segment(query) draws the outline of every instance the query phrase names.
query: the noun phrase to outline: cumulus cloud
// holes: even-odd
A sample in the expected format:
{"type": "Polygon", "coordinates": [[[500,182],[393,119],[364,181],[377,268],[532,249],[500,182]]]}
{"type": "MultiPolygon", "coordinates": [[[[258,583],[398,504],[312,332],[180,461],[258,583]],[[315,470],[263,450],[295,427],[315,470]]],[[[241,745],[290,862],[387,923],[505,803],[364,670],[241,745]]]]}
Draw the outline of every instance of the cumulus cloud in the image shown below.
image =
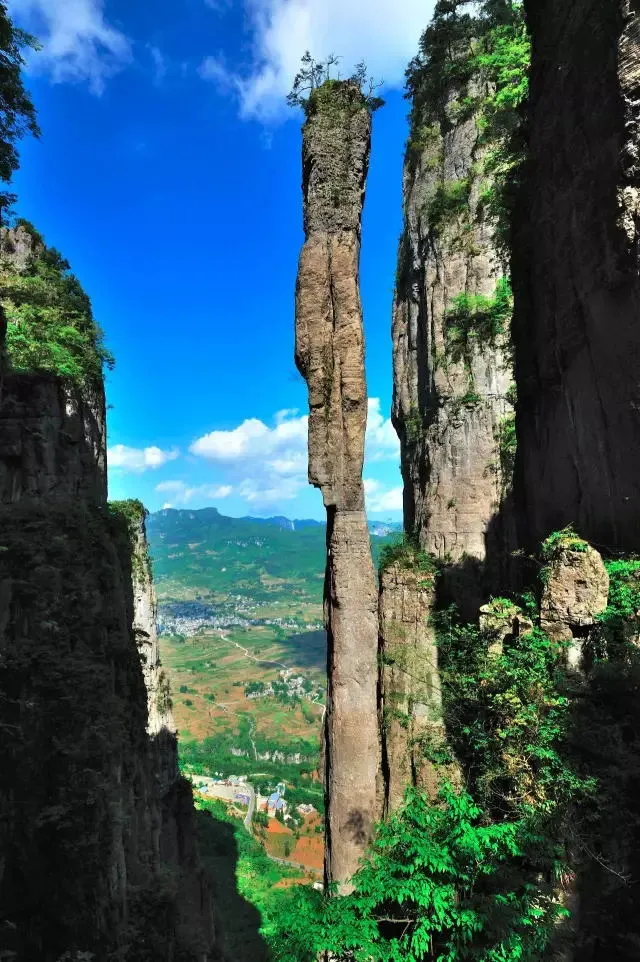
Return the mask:
{"type": "MultiPolygon", "coordinates": [[[[233,490],[232,485],[217,485],[207,484],[192,486],[181,480],[169,480],[160,483],[155,487],[156,492],[170,494],[174,499],[175,503],[187,504],[195,498],[199,500],[219,500],[230,496],[233,490]]],[[[173,503],[168,503],[164,507],[173,506],[173,503]]]]}
{"type": "Polygon", "coordinates": [[[164,451],[155,445],[141,449],[119,444],[108,449],[108,463],[111,468],[117,468],[127,472],[139,473],[161,467],[168,462],[176,459],[179,455],[179,450],[164,451]]]}
{"type": "Polygon", "coordinates": [[[87,82],[94,93],[101,94],[108,79],[124,67],[131,59],[131,44],[126,35],[105,19],[104,0],[9,0],[9,11],[19,25],[36,35],[44,48],[32,61],[34,69],[47,71],[54,82],[87,82]]]}
{"type": "Polygon", "coordinates": [[[372,75],[385,81],[386,88],[403,87],[406,65],[416,52],[420,36],[433,12],[434,0],[418,3],[413,0],[317,0],[243,0],[252,43],[252,64],[246,72],[229,71],[222,56],[209,57],[203,64],[200,75],[220,85],[223,93],[235,92],[239,101],[241,116],[269,122],[281,115],[286,95],[299,68],[302,55],[308,50],[320,61],[333,52],[341,57],[343,76],[351,73],[355,64],[364,59],[372,75]]]}
{"type": "MultiPolygon", "coordinates": [[[[194,441],[189,449],[192,454],[212,462],[230,478],[237,494],[249,503],[267,506],[294,499],[307,484],[307,454],[308,416],[299,414],[298,409],[284,409],[275,414],[270,425],[257,418],[248,419],[233,429],[213,431],[194,441]]],[[[399,452],[398,440],[389,418],[383,417],[379,398],[371,398],[369,402],[366,456],[368,462],[397,461],[399,452]]]]}
{"type": "Polygon", "coordinates": [[[271,428],[259,419],[254,418],[246,420],[235,429],[214,431],[195,441],[190,447],[191,453],[225,464],[238,464],[259,460],[267,464],[277,473],[287,474],[300,469],[302,456],[306,454],[308,416],[292,417],[291,412],[281,411],[275,418],[275,426],[271,428]]]}
{"type": "Polygon", "coordinates": [[[400,447],[399,440],[390,418],[385,418],[381,411],[380,398],[370,398],[368,404],[368,414],[366,444],[366,458],[368,462],[374,461],[393,460],[399,461],[400,453],[400,447]]]}
{"type": "Polygon", "coordinates": [[[365,479],[364,484],[367,510],[372,513],[378,513],[402,511],[403,505],[403,490],[402,486],[388,488],[375,479],[365,479]]]}

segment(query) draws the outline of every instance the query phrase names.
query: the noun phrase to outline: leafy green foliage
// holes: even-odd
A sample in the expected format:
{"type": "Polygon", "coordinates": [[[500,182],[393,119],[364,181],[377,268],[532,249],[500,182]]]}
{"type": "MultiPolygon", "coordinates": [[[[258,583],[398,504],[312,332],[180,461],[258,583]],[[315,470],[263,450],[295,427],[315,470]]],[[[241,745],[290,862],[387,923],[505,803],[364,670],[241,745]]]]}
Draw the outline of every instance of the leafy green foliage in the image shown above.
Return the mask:
{"type": "Polygon", "coordinates": [[[419,792],[410,789],[402,809],[381,827],[356,878],[356,893],[345,898],[322,901],[306,891],[301,893],[292,913],[287,915],[280,930],[271,934],[275,958],[281,962],[310,962],[319,951],[328,951],[357,962],[414,962],[474,959],[486,962],[512,962],[538,959],[549,938],[549,930],[563,910],[525,881],[515,888],[511,864],[524,858],[539,839],[516,823],[486,824],[481,809],[467,793],[446,784],[440,790],[439,804],[431,806],[419,792]]]}
{"type": "Polygon", "coordinates": [[[509,279],[503,277],[497,282],[495,294],[491,297],[462,293],[454,298],[445,313],[445,334],[447,341],[447,357],[455,362],[465,358],[469,362],[475,346],[492,346],[497,338],[506,332],[511,318],[513,306],[513,298],[509,279]]]}
{"type": "Polygon", "coordinates": [[[379,559],[379,568],[383,570],[393,565],[414,571],[433,579],[438,569],[438,562],[436,558],[422,550],[415,537],[404,534],[395,538],[381,548],[379,559]]]}
{"type": "Polygon", "coordinates": [[[433,192],[427,201],[425,211],[430,229],[436,234],[440,233],[445,225],[450,224],[454,218],[468,216],[468,209],[471,185],[470,177],[457,180],[443,181],[437,184],[433,192]]]}
{"type": "Polygon", "coordinates": [[[497,655],[490,652],[485,638],[474,626],[458,624],[451,612],[444,612],[440,619],[439,646],[447,728],[453,749],[463,765],[469,786],[486,811],[494,814],[509,812],[512,817],[543,815],[550,819],[562,813],[573,797],[591,787],[578,779],[563,754],[563,739],[570,720],[571,700],[558,659],[558,646],[537,629],[523,635],[497,655]]]}
{"type": "Polygon", "coordinates": [[[503,500],[511,491],[517,450],[517,440],[515,412],[511,411],[501,418],[495,432],[495,438],[498,448],[500,475],[501,496],[503,500]]]}
{"type": "Polygon", "coordinates": [[[545,562],[549,562],[555,559],[563,550],[567,550],[579,552],[585,552],[589,550],[589,544],[585,540],[578,536],[574,530],[573,525],[568,525],[563,529],[553,532],[546,538],[541,547],[541,556],[545,562]]]}
{"type": "MultiPolygon", "coordinates": [[[[569,744],[573,706],[558,662],[557,647],[538,630],[530,631],[498,654],[489,651],[489,640],[475,626],[460,624],[451,610],[439,618],[438,637],[446,726],[450,744],[429,755],[433,762],[448,766],[452,748],[466,775],[466,789],[443,784],[436,805],[414,789],[409,791],[404,806],[380,828],[355,881],[355,892],[346,898],[322,900],[313,893],[300,892],[293,911],[285,915],[271,934],[277,961],[312,960],[322,950],[359,962],[458,962],[538,962],[554,937],[559,919],[568,914],[558,899],[559,879],[566,863],[566,826],[575,806],[594,796],[595,781],[580,773],[570,759],[569,744]]],[[[509,599],[493,599],[496,610],[513,608],[509,599]]]]}
{"type": "Polygon", "coordinates": [[[300,71],[296,74],[291,92],[287,96],[288,106],[301,107],[308,117],[317,111],[347,108],[352,110],[364,105],[371,113],[384,105],[384,100],[374,94],[378,85],[368,75],[364,61],[357,64],[354,73],[344,81],[340,79],[338,69],[340,58],[332,54],[324,61],[316,61],[307,50],[302,58],[300,71]],[[338,77],[331,77],[332,70],[336,71],[338,77]]]}
{"type": "MultiPolygon", "coordinates": [[[[37,137],[39,133],[35,110],[30,96],[24,86],[22,78],[22,70],[25,64],[24,52],[30,50],[39,50],[39,44],[31,35],[16,27],[9,16],[4,0],[0,4],[0,180],[8,184],[19,165],[17,142],[29,133],[37,137]]],[[[5,208],[15,198],[3,191],[0,195],[0,209],[5,208]]]]}
{"type": "Polygon", "coordinates": [[[10,367],[17,372],[50,372],[78,385],[100,384],[104,366],[113,367],[113,358],[104,346],[102,332],[94,320],[89,299],[68,264],[56,250],[46,247],[41,238],[29,224],[19,220],[18,225],[26,229],[34,237],[34,252],[25,270],[18,273],[8,261],[0,264],[1,301],[7,320],[7,350],[10,367]]]}

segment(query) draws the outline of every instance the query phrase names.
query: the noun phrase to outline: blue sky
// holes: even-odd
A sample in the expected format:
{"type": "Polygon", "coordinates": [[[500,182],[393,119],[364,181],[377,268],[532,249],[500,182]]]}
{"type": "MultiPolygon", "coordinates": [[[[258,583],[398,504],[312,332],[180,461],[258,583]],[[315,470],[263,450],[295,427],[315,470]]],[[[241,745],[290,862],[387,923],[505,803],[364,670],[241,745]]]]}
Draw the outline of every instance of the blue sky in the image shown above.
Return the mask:
{"type": "Polygon", "coordinates": [[[121,0],[9,0],[15,20],[41,37],[45,49],[31,63],[28,76],[43,132],[40,142],[25,142],[15,186],[19,213],[30,220],[67,258],[89,294],[118,366],[108,378],[110,473],[110,497],[140,497],[149,508],[217,506],[223,513],[323,517],[320,495],[306,484],[306,389],[293,364],[293,297],[301,230],[300,117],[283,104],[301,55],[308,47],[318,58],[332,52],[342,54],[345,73],[363,56],[374,75],[385,79],[386,107],[375,115],[372,159],[363,229],[362,285],[367,341],[370,423],[365,471],[369,512],[376,518],[399,518],[401,503],[397,440],[388,420],[391,400],[390,314],[397,242],[401,227],[402,167],[408,105],[402,95],[403,72],[429,16],[431,4],[405,0],[157,0],[152,4],[121,0]]]}

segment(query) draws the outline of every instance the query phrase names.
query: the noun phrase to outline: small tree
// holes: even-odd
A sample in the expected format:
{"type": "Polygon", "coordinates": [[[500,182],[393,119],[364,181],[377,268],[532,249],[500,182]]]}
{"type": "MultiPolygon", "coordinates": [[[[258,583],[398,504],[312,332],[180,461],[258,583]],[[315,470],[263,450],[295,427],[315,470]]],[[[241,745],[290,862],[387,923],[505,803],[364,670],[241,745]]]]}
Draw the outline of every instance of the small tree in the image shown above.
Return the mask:
{"type": "Polygon", "coordinates": [[[292,89],[287,98],[288,105],[294,107],[301,107],[307,115],[314,92],[325,84],[342,82],[356,85],[362,94],[365,106],[372,112],[384,105],[384,101],[374,93],[382,85],[382,81],[376,83],[368,74],[364,60],[357,64],[354,72],[350,77],[342,79],[337,68],[341,58],[332,53],[325,61],[316,61],[307,50],[302,58],[300,71],[295,76],[292,89]],[[332,77],[332,71],[337,75],[332,77]]]}

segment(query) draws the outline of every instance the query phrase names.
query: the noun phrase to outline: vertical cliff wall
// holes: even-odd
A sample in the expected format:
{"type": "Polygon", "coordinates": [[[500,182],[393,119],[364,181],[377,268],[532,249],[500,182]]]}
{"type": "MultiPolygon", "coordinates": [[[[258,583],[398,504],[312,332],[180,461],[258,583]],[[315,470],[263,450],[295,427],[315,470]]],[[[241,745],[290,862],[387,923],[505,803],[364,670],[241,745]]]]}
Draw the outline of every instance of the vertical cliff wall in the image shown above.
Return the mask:
{"type": "Polygon", "coordinates": [[[364,502],[362,475],[367,409],[367,396],[364,369],[364,340],[359,285],[360,223],[370,148],[371,115],[358,84],[348,81],[329,81],[312,93],[303,132],[303,179],[305,243],[301,253],[296,292],[296,362],[309,387],[309,482],[320,488],[327,511],[327,564],[325,584],[325,613],[328,637],[328,688],[325,739],[326,805],[325,876],[345,890],[370,837],[375,812],[378,747],[376,688],[377,668],[377,595],[364,502]]]}
{"type": "Polygon", "coordinates": [[[518,235],[514,254],[515,336],[519,400],[517,421],[519,452],[518,479],[524,540],[531,545],[571,522],[581,534],[601,549],[637,551],[640,544],[640,516],[637,509],[640,481],[640,390],[637,373],[640,361],[638,227],[639,222],[640,18],[636,4],[627,0],[569,0],[561,5],[538,0],[526,4],[533,48],[530,88],[528,177],[518,214],[518,235]]]}
{"type": "MultiPolygon", "coordinates": [[[[4,773],[0,793],[0,948],[20,958],[56,962],[67,953],[88,952],[97,960],[142,959],[212,959],[214,942],[207,891],[198,867],[193,834],[191,793],[178,776],[175,733],[170,714],[170,694],[159,664],[151,577],[147,559],[143,509],[135,503],[108,507],[105,494],[104,411],[102,379],[79,383],[46,371],[42,373],[11,373],[4,378],[0,409],[0,665],[0,764],[4,773]]],[[[24,329],[15,313],[9,313],[9,364],[24,365],[25,353],[56,342],[58,314],[33,344],[35,318],[47,326],[50,288],[38,280],[43,300],[30,302],[24,329]]],[[[29,285],[34,276],[16,261],[12,283],[29,285]]],[[[33,246],[24,255],[30,272],[33,246]]]]}
{"type": "Polygon", "coordinates": [[[495,251],[495,224],[487,213],[483,197],[488,182],[482,163],[485,154],[478,112],[468,105],[484,95],[486,85],[478,74],[455,79],[455,59],[467,53],[467,39],[459,51],[450,48],[448,69],[425,52],[425,64],[415,68],[412,120],[404,174],[404,231],[400,242],[393,321],[394,394],[393,419],[401,440],[405,526],[427,551],[456,562],[465,557],[481,562],[485,558],[490,529],[510,479],[504,476],[499,440],[504,421],[512,409],[508,396],[512,378],[508,349],[509,303],[503,268],[495,251]],[[435,85],[431,74],[439,70],[442,79],[435,85]]]}
{"type": "Polygon", "coordinates": [[[429,760],[444,740],[442,701],[435,630],[431,617],[435,599],[435,574],[432,568],[421,564],[416,552],[407,551],[381,570],[379,603],[381,675],[380,679],[383,789],[382,810],[385,815],[391,814],[402,802],[407,785],[423,789],[433,800],[443,778],[452,777],[453,773],[444,766],[438,770],[429,760]]]}

